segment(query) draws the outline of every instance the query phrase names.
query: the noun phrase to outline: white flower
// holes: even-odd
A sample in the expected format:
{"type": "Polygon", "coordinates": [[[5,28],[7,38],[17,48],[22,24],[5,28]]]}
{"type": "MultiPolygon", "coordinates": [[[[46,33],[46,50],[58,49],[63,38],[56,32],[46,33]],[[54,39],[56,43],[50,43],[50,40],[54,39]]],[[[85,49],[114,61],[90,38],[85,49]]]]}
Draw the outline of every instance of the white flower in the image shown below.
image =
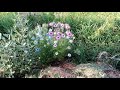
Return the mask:
{"type": "Polygon", "coordinates": [[[57,47],[57,44],[54,44],[53,47],[57,47]]]}
{"type": "Polygon", "coordinates": [[[25,44],[27,43],[23,43],[23,46],[27,45],[25,44]]]}
{"type": "Polygon", "coordinates": [[[69,40],[70,43],[73,43],[73,40],[69,40]]]}
{"type": "Polygon", "coordinates": [[[2,39],[2,34],[0,32],[0,39],[2,39]]]}
{"type": "Polygon", "coordinates": [[[55,55],[58,55],[58,52],[55,52],[55,55]]]}
{"type": "Polygon", "coordinates": [[[37,27],[40,32],[41,30],[41,28],[38,24],[37,27]]]}
{"type": "Polygon", "coordinates": [[[12,58],[15,56],[10,56],[12,58]]]}
{"type": "Polygon", "coordinates": [[[65,36],[65,34],[62,34],[63,39],[65,36]]]}
{"type": "Polygon", "coordinates": [[[49,32],[52,32],[52,29],[49,29],[49,32]]]}
{"type": "Polygon", "coordinates": [[[10,66],[12,65],[8,65],[8,68],[12,67],[10,66]]]}
{"type": "Polygon", "coordinates": [[[71,37],[67,36],[65,37],[68,39],[71,37]]]}
{"type": "Polygon", "coordinates": [[[72,38],[75,39],[75,37],[72,38]]]}
{"type": "Polygon", "coordinates": [[[71,55],[72,54],[68,53],[68,57],[71,57],[71,55]]]}
{"type": "Polygon", "coordinates": [[[35,39],[34,44],[37,45],[38,43],[37,39],[36,41],[35,39]]]}
{"type": "Polygon", "coordinates": [[[68,45],[67,49],[71,49],[70,45],[69,47],[68,45]]]}
{"type": "Polygon", "coordinates": [[[54,32],[54,36],[55,35],[58,33],[54,32]]]}
{"type": "Polygon", "coordinates": [[[35,34],[38,36],[41,34],[39,32],[35,34]]]}
{"type": "Polygon", "coordinates": [[[58,41],[54,41],[55,45],[58,41]]]}
{"type": "Polygon", "coordinates": [[[46,45],[43,46],[46,47],[46,45]]]}
{"type": "Polygon", "coordinates": [[[23,52],[28,53],[28,51],[26,50],[23,52]]]}

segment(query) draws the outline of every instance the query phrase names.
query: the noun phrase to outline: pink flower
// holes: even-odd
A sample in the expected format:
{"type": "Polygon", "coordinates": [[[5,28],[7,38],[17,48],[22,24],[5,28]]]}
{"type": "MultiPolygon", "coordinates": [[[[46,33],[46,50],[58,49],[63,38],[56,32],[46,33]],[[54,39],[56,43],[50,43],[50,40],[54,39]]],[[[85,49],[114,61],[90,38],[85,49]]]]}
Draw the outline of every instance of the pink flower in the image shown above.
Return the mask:
{"type": "Polygon", "coordinates": [[[57,26],[58,28],[58,24],[56,23],[52,26],[56,28],[57,26]]]}
{"type": "Polygon", "coordinates": [[[66,31],[67,36],[72,37],[73,35],[70,31],[66,31]]]}
{"type": "Polygon", "coordinates": [[[57,36],[56,39],[56,40],[60,40],[61,38],[61,36],[57,36]]]}
{"type": "Polygon", "coordinates": [[[59,32],[56,33],[58,34],[56,35],[61,36],[61,33],[59,32]]]}
{"type": "Polygon", "coordinates": [[[62,34],[61,37],[64,38],[65,36],[65,34],[62,34]]]}
{"type": "Polygon", "coordinates": [[[70,28],[69,24],[65,24],[65,28],[66,30],[70,30],[70,28]]]}
{"type": "Polygon", "coordinates": [[[57,46],[56,42],[53,46],[53,47],[57,47],[57,46]]]}
{"type": "Polygon", "coordinates": [[[53,36],[54,33],[51,31],[48,33],[50,36],[53,36]]]}
{"type": "Polygon", "coordinates": [[[60,25],[61,28],[64,28],[65,25],[62,23],[60,25]]]}
{"type": "Polygon", "coordinates": [[[50,27],[54,27],[53,26],[55,22],[52,22],[48,24],[50,27]]]}

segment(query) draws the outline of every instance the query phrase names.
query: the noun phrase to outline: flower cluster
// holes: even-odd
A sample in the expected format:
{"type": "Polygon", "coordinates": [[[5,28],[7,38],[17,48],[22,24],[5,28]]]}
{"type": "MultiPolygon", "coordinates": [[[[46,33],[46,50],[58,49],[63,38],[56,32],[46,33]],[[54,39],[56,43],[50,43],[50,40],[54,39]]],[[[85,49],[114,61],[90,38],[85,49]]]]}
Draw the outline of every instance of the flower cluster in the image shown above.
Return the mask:
{"type": "Polygon", "coordinates": [[[53,37],[54,43],[54,45],[52,46],[57,47],[57,42],[62,39],[68,39],[70,43],[73,43],[74,38],[75,40],[74,34],[70,31],[71,27],[70,28],[69,24],[65,24],[58,22],[59,23],[52,22],[48,24],[49,28],[48,36],[49,35],[52,39],[53,37]]]}
{"type": "MultiPolygon", "coordinates": [[[[65,24],[58,22],[59,23],[52,22],[48,24],[49,29],[48,33],[49,37],[51,37],[53,41],[53,47],[57,48],[55,47],[57,47],[59,42],[63,42],[63,40],[67,40],[68,42],[68,43],[72,44],[75,38],[73,33],[71,31],[71,26],[70,28],[69,24],[65,24]]],[[[69,46],[68,46],[65,48],[69,50],[72,48],[69,46]]],[[[68,57],[71,57],[71,55],[72,54],[68,53],[68,57]]],[[[55,55],[58,55],[58,52],[56,52],[55,55]]]]}
{"type": "Polygon", "coordinates": [[[48,24],[46,28],[42,27],[41,27],[38,25],[34,31],[35,32],[33,36],[32,35],[31,39],[35,47],[34,51],[36,52],[34,53],[39,53],[39,56],[41,52],[41,56],[44,51],[47,56],[50,55],[47,53],[54,53],[54,55],[51,55],[50,58],[55,56],[55,58],[60,58],[60,59],[66,55],[69,57],[71,57],[72,56],[70,52],[72,49],[72,45],[74,41],[75,38],[73,33],[71,31],[71,26],[70,28],[69,24],[65,24],[58,22],[59,23],[52,22],[48,24]],[[49,49],[49,50],[46,49],[50,48],[49,49]],[[67,51],[67,55],[66,53],[67,51]]]}

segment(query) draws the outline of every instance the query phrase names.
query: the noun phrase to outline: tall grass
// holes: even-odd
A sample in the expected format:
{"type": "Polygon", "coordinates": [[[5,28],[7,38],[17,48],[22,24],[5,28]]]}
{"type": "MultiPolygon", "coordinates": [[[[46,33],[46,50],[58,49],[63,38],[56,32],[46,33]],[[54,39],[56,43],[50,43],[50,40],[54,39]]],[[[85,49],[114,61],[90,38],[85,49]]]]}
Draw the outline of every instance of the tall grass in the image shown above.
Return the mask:
{"type": "Polygon", "coordinates": [[[16,18],[16,14],[18,13],[12,12],[0,12],[0,33],[10,33],[10,29],[12,29],[14,24],[14,19],[16,18]]]}

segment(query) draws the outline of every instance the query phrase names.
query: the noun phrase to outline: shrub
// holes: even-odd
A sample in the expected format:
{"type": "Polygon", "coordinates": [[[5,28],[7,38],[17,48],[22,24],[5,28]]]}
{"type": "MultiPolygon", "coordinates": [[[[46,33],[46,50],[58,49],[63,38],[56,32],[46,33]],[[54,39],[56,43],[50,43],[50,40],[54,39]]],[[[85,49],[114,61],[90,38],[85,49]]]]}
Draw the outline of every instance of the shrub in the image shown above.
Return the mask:
{"type": "Polygon", "coordinates": [[[0,48],[1,62],[2,63],[1,66],[4,67],[5,70],[4,77],[25,77],[26,74],[37,74],[37,73],[43,65],[48,65],[53,61],[65,60],[64,59],[66,56],[71,57],[73,39],[74,39],[72,32],[70,31],[70,27],[68,24],[56,23],[54,25],[54,27],[49,25],[50,26],[48,30],[48,24],[41,25],[43,26],[38,25],[34,28],[36,29],[30,31],[27,26],[27,22],[28,22],[24,17],[23,19],[18,16],[17,20],[15,25],[11,31],[10,36],[10,40],[6,41],[1,41],[2,44],[0,48]],[[60,27],[59,29],[59,25],[63,25],[63,27],[60,27]],[[56,24],[57,26],[56,28],[55,26],[56,24]]]}
{"type": "Polygon", "coordinates": [[[37,54],[40,58],[40,62],[43,64],[48,64],[53,61],[59,61],[64,60],[64,59],[68,54],[68,57],[71,57],[71,52],[70,54],[72,47],[73,39],[75,38],[73,34],[72,34],[70,30],[70,26],[68,24],[56,23],[52,22],[51,24],[50,22],[48,27],[47,25],[45,29],[44,25],[43,27],[38,26],[38,28],[39,28],[37,32],[35,31],[34,35],[30,38],[35,40],[31,40],[33,41],[31,42],[35,44],[35,53],[37,53],[37,54]],[[49,26],[49,31],[48,29],[49,26]]]}

